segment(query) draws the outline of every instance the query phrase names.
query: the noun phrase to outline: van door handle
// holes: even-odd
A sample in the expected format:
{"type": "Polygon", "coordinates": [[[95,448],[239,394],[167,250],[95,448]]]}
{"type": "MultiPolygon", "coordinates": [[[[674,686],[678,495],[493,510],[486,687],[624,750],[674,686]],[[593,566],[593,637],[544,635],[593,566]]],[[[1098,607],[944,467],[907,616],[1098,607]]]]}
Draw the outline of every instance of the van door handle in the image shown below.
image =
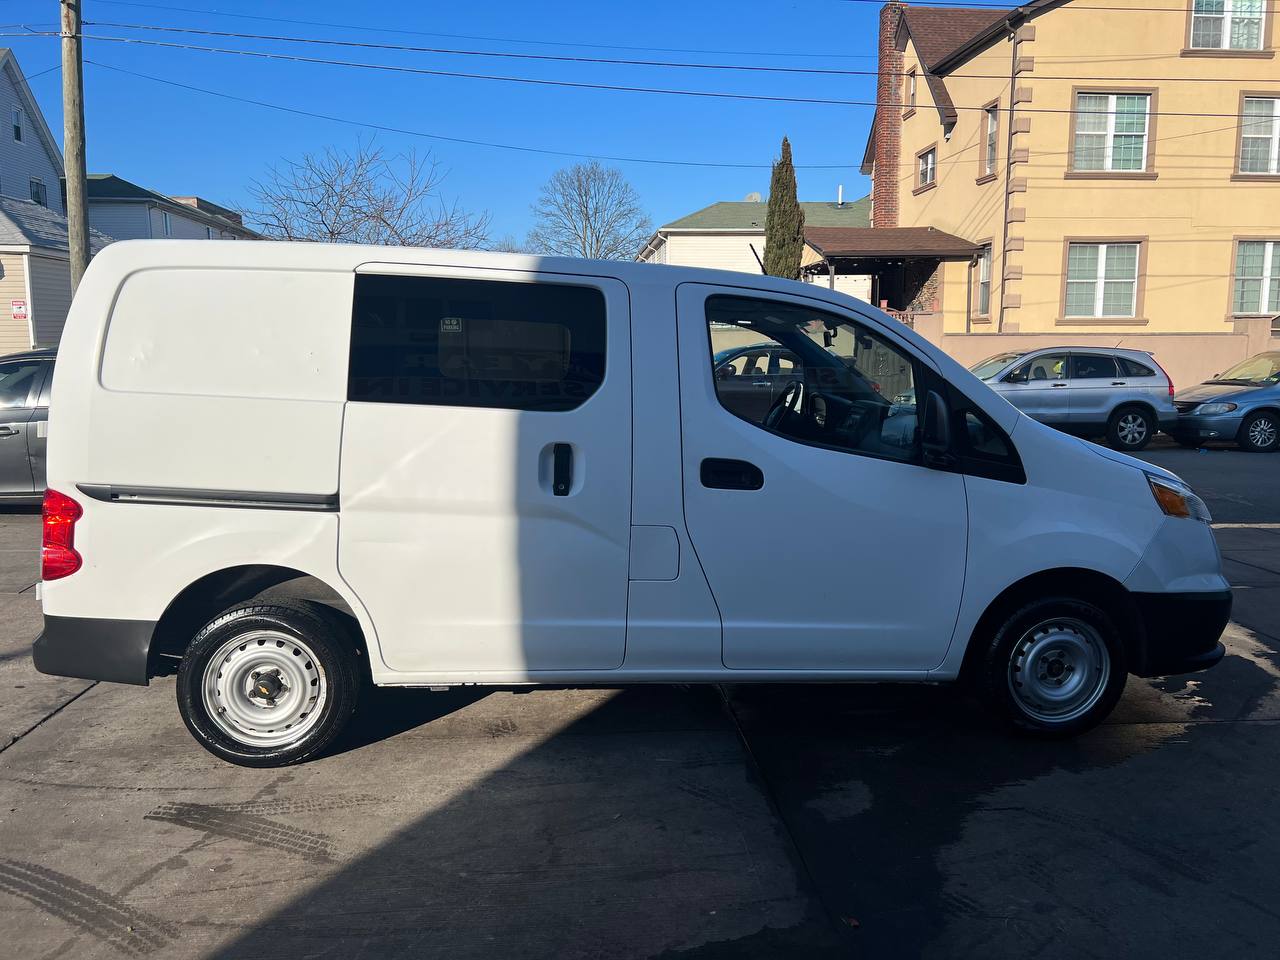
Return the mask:
{"type": "Polygon", "coordinates": [[[567,496],[572,486],[573,478],[573,457],[571,444],[566,443],[555,443],[552,448],[553,462],[553,495],[559,497],[567,496]]]}
{"type": "Polygon", "coordinates": [[[0,437],[7,437],[17,435],[20,431],[8,425],[0,426],[0,437]]]}
{"type": "Polygon", "coordinates": [[[766,380],[761,380],[757,381],[753,381],[751,386],[758,387],[766,387],[770,386],[770,381],[766,380]]]}
{"type": "Polygon", "coordinates": [[[763,474],[759,467],[745,461],[733,459],[707,458],[701,462],[700,473],[702,485],[706,488],[740,490],[760,490],[764,484],[763,474]]]}

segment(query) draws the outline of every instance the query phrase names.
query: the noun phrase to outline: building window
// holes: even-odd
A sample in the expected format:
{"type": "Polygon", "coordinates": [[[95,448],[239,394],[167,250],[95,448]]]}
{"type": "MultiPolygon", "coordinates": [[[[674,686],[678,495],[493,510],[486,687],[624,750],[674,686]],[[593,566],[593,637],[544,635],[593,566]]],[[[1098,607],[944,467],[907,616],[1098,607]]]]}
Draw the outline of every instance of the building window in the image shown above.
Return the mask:
{"type": "Polygon", "coordinates": [[[172,224],[170,212],[162,211],[162,228],[164,236],[168,237],[172,235],[172,224]]]}
{"type": "Polygon", "coordinates": [[[905,80],[904,102],[908,113],[915,110],[917,103],[917,87],[918,75],[916,69],[912,68],[906,75],[905,80]]]}
{"type": "Polygon", "coordinates": [[[1065,311],[1067,317],[1127,318],[1135,316],[1140,246],[1137,242],[1115,243],[1073,243],[1068,245],[1065,311]]]}
{"type": "Polygon", "coordinates": [[[213,235],[212,228],[206,225],[206,239],[213,239],[213,235]]]}
{"type": "Polygon", "coordinates": [[[934,185],[936,180],[936,148],[930,148],[918,154],[918,166],[917,189],[922,189],[934,185]]]}
{"type": "Polygon", "coordinates": [[[1145,171],[1147,164],[1147,141],[1150,101],[1150,94],[1102,93],[1077,93],[1072,168],[1076,171],[1134,171],[1145,171]]]}
{"type": "Polygon", "coordinates": [[[979,251],[976,268],[976,278],[975,315],[980,316],[986,316],[990,315],[991,289],[992,245],[986,244],[979,251]]]}
{"type": "Polygon", "coordinates": [[[20,107],[15,107],[12,112],[13,138],[15,142],[22,142],[25,122],[24,112],[20,107]]]}
{"type": "Polygon", "coordinates": [[[996,174],[998,133],[999,107],[992,105],[985,110],[985,132],[983,162],[983,175],[990,176],[996,174]]]}
{"type": "Polygon", "coordinates": [[[1239,315],[1280,313],[1280,241],[1268,240],[1239,241],[1237,245],[1233,303],[1233,313],[1239,315]]]}
{"type": "Polygon", "coordinates": [[[37,178],[31,178],[30,183],[30,197],[33,202],[46,207],[48,206],[46,186],[43,181],[37,178]]]}
{"type": "Polygon", "coordinates": [[[1192,49],[1262,50],[1265,0],[1192,0],[1192,20],[1190,45],[1192,49]]]}
{"type": "Polygon", "coordinates": [[[1280,98],[1244,97],[1242,111],[1239,168],[1242,173],[1280,174],[1280,98]]]}

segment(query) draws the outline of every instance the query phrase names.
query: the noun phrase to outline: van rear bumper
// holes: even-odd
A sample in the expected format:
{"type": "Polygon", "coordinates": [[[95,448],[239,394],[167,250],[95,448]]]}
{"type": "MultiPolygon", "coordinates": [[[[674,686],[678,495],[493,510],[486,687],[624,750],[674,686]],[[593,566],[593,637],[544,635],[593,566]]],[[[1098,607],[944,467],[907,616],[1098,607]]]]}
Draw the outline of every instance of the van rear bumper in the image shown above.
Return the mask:
{"type": "Polygon", "coordinates": [[[77,678],[144,685],[148,684],[148,656],[156,622],[142,621],[52,616],[45,614],[43,631],[33,644],[33,662],[40,673],[77,678]]]}
{"type": "Polygon", "coordinates": [[[1194,672],[1210,668],[1219,662],[1225,654],[1225,649],[1219,639],[1229,620],[1232,603],[1232,591],[1225,590],[1206,592],[1163,593],[1131,593],[1145,632],[1145,641],[1140,662],[1131,665],[1131,673],[1144,677],[1170,675],[1194,672]]]}

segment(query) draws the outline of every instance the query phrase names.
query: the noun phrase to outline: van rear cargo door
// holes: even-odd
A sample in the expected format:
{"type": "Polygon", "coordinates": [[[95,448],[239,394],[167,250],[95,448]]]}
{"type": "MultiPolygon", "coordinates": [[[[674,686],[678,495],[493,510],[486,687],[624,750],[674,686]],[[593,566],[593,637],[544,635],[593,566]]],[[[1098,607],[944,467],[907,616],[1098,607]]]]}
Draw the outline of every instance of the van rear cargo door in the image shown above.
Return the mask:
{"type": "Polygon", "coordinates": [[[361,267],[356,279],[349,381],[341,454],[340,570],[373,617],[384,662],[396,672],[518,676],[544,671],[606,670],[620,666],[624,656],[631,494],[631,397],[628,299],[625,286],[615,279],[415,266],[372,264],[361,267]]]}

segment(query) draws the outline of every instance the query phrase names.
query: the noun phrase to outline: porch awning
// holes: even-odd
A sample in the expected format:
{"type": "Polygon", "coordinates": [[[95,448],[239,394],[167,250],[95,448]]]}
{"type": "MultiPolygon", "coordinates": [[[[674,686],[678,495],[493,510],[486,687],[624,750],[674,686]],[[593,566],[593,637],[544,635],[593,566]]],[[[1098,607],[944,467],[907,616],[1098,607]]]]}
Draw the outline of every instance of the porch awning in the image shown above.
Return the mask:
{"type": "Polygon", "coordinates": [[[843,227],[805,227],[805,242],[821,256],[827,259],[925,258],[944,260],[969,260],[979,252],[979,245],[931,227],[877,227],[865,228],[843,227]]]}

